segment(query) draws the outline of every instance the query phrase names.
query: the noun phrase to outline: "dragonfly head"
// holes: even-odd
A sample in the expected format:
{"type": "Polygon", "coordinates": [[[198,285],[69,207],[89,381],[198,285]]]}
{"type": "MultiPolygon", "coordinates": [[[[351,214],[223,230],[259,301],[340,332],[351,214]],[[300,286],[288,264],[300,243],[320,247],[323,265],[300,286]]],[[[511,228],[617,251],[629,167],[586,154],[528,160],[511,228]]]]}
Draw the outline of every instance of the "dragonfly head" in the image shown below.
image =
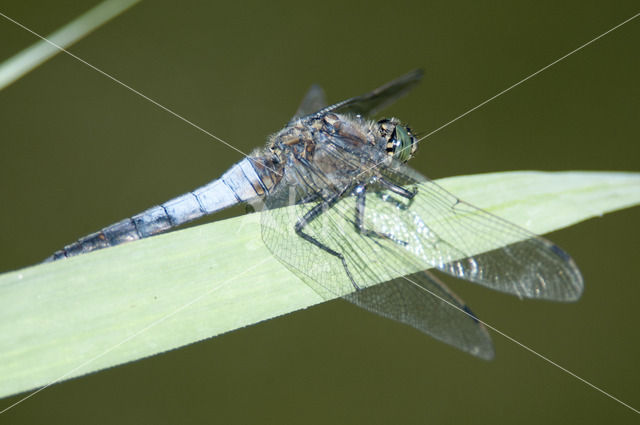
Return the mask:
{"type": "Polygon", "coordinates": [[[383,119],[377,122],[378,132],[385,142],[384,148],[388,155],[402,162],[407,162],[415,153],[417,149],[417,142],[409,127],[403,124],[395,118],[383,119]]]}

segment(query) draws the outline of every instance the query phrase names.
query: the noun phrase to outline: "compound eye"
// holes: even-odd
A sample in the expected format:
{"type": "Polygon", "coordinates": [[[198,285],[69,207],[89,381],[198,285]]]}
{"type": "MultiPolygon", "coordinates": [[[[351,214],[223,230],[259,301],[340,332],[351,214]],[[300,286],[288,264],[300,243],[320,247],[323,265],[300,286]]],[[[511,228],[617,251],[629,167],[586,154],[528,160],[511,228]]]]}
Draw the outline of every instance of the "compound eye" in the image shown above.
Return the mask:
{"type": "Polygon", "coordinates": [[[393,145],[393,157],[402,162],[407,162],[415,151],[414,139],[407,127],[398,124],[394,130],[390,143],[393,145]]]}

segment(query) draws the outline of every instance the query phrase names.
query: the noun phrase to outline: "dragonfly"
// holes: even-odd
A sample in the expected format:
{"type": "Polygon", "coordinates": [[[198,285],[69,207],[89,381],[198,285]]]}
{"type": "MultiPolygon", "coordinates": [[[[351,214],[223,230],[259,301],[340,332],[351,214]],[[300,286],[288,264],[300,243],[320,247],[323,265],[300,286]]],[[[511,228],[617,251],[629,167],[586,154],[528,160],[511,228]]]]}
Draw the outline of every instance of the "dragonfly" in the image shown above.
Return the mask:
{"type": "Polygon", "coordinates": [[[53,261],[152,236],[240,203],[248,203],[261,210],[262,238],[272,253],[304,282],[325,299],[340,297],[364,309],[407,325],[479,358],[493,359],[494,349],[489,333],[471,309],[434,274],[431,269],[518,297],[566,302],[578,300],[583,290],[583,279],[573,259],[557,245],[460,199],[407,165],[416,152],[418,141],[411,128],[396,118],[372,119],[379,111],[405,95],[421,81],[424,72],[418,68],[368,93],[327,106],[324,92],[317,84],[311,87],[294,116],[283,129],[269,137],[267,144],[235,164],[219,178],[207,184],[80,239],[53,254],[45,261],[53,261]]]}

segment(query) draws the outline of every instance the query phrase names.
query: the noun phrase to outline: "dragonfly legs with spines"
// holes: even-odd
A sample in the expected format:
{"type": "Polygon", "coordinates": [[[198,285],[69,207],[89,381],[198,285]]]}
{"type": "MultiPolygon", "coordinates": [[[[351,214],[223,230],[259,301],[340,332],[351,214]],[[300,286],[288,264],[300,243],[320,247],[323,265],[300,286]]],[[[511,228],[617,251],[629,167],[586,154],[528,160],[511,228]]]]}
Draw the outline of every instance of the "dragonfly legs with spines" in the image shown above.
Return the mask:
{"type": "MultiPolygon", "coordinates": [[[[365,228],[364,223],[367,186],[361,183],[356,185],[352,190],[348,187],[342,191],[333,195],[328,199],[324,199],[305,213],[303,217],[299,219],[295,226],[295,231],[297,235],[333,256],[337,257],[342,263],[345,271],[349,279],[356,290],[362,289],[355,281],[343,254],[336,251],[302,230],[322,214],[334,206],[337,202],[341,200],[344,194],[349,191],[356,197],[355,220],[354,224],[357,231],[361,234],[368,237],[390,240],[405,247],[408,243],[397,239],[392,235],[365,228]]],[[[408,190],[382,179],[376,179],[382,186],[394,193],[409,200],[410,204],[417,192],[408,190]]],[[[298,202],[300,204],[310,203],[322,196],[317,193],[315,193],[298,202]]],[[[390,202],[386,198],[384,202],[390,202]]]]}
{"type": "MultiPolygon", "coordinates": [[[[324,212],[341,200],[346,190],[335,194],[315,206],[305,213],[303,217],[299,219],[295,226],[295,230],[296,234],[311,243],[330,254],[340,259],[349,278],[352,284],[356,290],[361,289],[355,281],[348,267],[346,260],[342,254],[334,250],[303,231],[304,227],[308,225],[312,221],[320,216],[324,212]]],[[[314,194],[302,201],[309,202],[319,196],[318,194],[314,194]]]]}

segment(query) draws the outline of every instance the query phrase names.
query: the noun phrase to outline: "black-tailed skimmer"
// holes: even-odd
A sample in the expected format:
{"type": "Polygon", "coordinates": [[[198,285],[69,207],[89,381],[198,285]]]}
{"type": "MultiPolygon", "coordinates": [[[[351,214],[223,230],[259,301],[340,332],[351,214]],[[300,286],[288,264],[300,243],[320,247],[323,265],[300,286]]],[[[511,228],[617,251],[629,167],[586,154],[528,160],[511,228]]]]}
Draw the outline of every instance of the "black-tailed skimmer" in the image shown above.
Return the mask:
{"type": "Polygon", "coordinates": [[[556,245],[500,218],[466,203],[406,165],[416,151],[417,142],[410,128],[394,118],[374,121],[367,118],[408,92],[423,76],[417,69],[367,94],[326,106],[322,89],[313,85],[294,117],[283,129],[270,137],[267,144],[233,166],[219,178],[201,187],[85,237],[55,253],[49,260],[59,259],[162,233],[174,227],[241,202],[259,203],[264,207],[261,218],[263,239],[271,252],[325,299],[340,296],[353,303],[383,316],[405,323],[438,339],[479,357],[489,359],[495,354],[488,332],[460,299],[426,269],[434,269],[493,289],[522,297],[562,301],[576,301],[583,291],[583,280],[572,258],[556,245]]]}

